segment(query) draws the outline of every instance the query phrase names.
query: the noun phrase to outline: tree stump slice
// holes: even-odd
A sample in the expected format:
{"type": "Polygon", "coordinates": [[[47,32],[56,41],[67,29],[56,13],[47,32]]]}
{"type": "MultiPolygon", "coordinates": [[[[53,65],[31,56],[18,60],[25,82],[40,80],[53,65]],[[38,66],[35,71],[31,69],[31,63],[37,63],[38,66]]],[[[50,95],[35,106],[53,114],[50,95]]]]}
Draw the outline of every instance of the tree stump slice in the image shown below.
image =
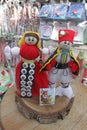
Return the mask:
{"type": "Polygon", "coordinates": [[[24,116],[25,117],[29,119],[35,119],[42,124],[46,124],[55,122],[59,119],[64,119],[65,116],[68,115],[71,108],[73,104],[74,100],[74,98],[68,99],[67,97],[63,96],[61,97],[57,96],[56,99],[56,103],[53,105],[40,106],[39,103],[39,99],[37,97],[29,98],[23,98],[19,97],[16,93],[15,95],[15,101],[18,109],[24,116]]]}

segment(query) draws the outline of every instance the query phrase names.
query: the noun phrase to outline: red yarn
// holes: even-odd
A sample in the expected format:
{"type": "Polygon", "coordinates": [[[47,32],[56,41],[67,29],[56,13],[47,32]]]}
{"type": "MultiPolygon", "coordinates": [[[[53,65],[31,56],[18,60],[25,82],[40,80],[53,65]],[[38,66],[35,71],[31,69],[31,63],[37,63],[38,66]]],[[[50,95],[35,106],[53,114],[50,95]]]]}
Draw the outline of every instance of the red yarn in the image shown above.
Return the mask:
{"type": "MultiPolygon", "coordinates": [[[[39,94],[40,88],[48,88],[48,83],[47,72],[44,71],[42,72],[39,71],[41,67],[41,64],[37,61],[35,59],[39,56],[39,50],[37,46],[35,45],[29,45],[25,43],[25,44],[22,45],[20,49],[20,53],[21,57],[27,59],[25,60],[35,60],[35,71],[33,84],[32,87],[32,96],[38,96],[39,98],[39,94]]],[[[20,74],[21,68],[23,61],[20,61],[16,67],[15,79],[17,91],[18,95],[21,96],[21,92],[20,88],[21,90],[20,81],[20,74]]]]}
{"type": "MultiPolygon", "coordinates": [[[[35,65],[36,65],[34,77],[34,81],[32,87],[32,96],[38,96],[39,98],[39,94],[40,88],[48,88],[48,80],[47,75],[45,71],[39,72],[39,71],[41,67],[41,66],[36,60],[35,65]]],[[[21,89],[20,84],[20,73],[21,69],[22,61],[20,61],[17,66],[16,69],[16,76],[15,74],[16,78],[16,79],[15,83],[16,81],[17,92],[20,97],[20,87],[21,89]]]]}
{"type": "Polygon", "coordinates": [[[36,59],[39,55],[39,50],[37,46],[35,45],[33,45],[23,44],[20,49],[20,53],[21,57],[22,57],[28,60],[32,60],[36,59]]]}

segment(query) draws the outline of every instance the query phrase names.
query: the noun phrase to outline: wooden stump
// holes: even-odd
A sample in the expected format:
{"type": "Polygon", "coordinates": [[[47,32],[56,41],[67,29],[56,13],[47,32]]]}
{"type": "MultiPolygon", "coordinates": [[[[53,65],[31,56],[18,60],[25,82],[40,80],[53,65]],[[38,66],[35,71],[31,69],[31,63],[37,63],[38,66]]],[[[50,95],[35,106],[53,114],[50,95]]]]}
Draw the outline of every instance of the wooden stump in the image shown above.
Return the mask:
{"type": "Polygon", "coordinates": [[[31,119],[35,119],[39,122],[43,124],[46,124],[50,123],[55,122],[59,119],[64,119],[65,116],[68,115],[69,112],[72,106],[74,99],[75,98],[69,99],[68,98],[63,96],[64,97],[61,97],[57,96],[56,99],[56,103],[54,105],[40,106],[39,103],[39,99],[37,98],[23,98],[19,97],[16,93],[15,97],[15,101],[17,105],[18,110],[27,118],[31,119]]]}

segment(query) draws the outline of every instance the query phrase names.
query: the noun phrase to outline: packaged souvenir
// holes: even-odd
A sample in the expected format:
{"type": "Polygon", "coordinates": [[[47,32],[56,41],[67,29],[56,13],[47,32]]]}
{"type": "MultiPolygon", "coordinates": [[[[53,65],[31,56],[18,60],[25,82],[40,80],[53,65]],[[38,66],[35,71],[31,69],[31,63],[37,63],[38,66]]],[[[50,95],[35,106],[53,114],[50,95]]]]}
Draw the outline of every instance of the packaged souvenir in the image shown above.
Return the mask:
{"type": "Polygon", "coordinates": [[[40,30],[39,28],[40,34],[41,39],[49,40],[51,36],[52,32],[52,24],[46,23],[48,24],[44,23],[46,24],[40,24],[40,30]]]}
{"type": "Polygon", "coordinates": [[[55,20],[66,20],[66,17],[68,9],[68,5],[66,4],[55,4],[54,6],[52,18],[55,20]]]}
{"type": "Polygon", "coordinates": [[[81,3],[71,3],[71,4],[68,11],[67,15],[67,19],[71,20],[82,21],[86,19],[86,15],[85,4],[81,3]]]}
{"type": "Polygon", "coordinates": [[[43,5],[40,11],[39,16],[41,18],[51,18],[52,12],[52,5],[48,4],[49,5],[43,5]]]}

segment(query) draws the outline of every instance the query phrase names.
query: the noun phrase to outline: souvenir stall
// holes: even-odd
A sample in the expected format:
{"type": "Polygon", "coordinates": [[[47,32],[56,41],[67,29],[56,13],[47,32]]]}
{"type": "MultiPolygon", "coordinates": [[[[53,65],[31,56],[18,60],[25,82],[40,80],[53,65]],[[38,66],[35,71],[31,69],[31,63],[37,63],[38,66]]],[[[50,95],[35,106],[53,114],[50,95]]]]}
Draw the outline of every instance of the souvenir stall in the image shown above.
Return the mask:
{"type": "MultiPolygon", "coordinates": [[[[30,119],[32,118],[36,120],[40,123],[42,123],[46,124],[55,122],[59,119],[64,119],[65,116],[69,114],[69,112],[71,109],[74,99],[74,94],[72,89],[69,85],[69,80],[66,82],[68,83],[62,82],[62,85],[65,87],[63,88],[58,87],[63,91],[60,92],[60,96],[59,94],[55,95],[55,91],[56,92],[60,91],[55,88],[61,84],[57,81],[54,81],[58,84],[53,85],[56,87],[49,87],[50,83],[51,82],[47,79],[50,77],[44,69],[48,70],[50,68],[48,63],[46,63],[46,65],[48,64],[48,68],[44,68],[44,64],[41,64],[38,58],[40,57],[40,40],[42,39],[42,35],[44,39],[45,37],[45,40],[49,40],[52,32],[52,23],[48,22],[50,18],[53,23],[53,19],[52,16],[54,17],[57,22],[55,15],[50,16],[53,11],[53,7],[56,9],[57,5],[52,6],[52,5],[48,4],[50,5],[43,5],[39,15],[43,18],[43,14],[47,19],[46,20],[47,23],[45,27],[43,23],[40,26],[40,30],[44,32],[39,33],[41,34],[40,36],[38,32],[37,33],[32,31],[30,32],[25,32],[23,36],[20,39],[18,43],[19,46],[15,53],[15,48],[11,49],[11,54],[20,54],[21,58],[16,67],[15,74],[15,85],[16,91],[13,89],[16,93],[14,94],[15,98],[15,102],[19,111],[22,114],[27,118],[30,119]]],[[[60,43],[65,39],[70,42],[70,45],[68,49],[70,49],[70,46],[73,44],[73,40],[75,32],[73,31],[64,30],[59,32],[61,36],[60,39],[60,43]],[[62,32],[63,32],[65,31],[66,37],[65,35],[63,40],[62,36],[62,32]],[[67,37],[71,36],[70,37],[70,38],[67,37]]],[[[74,67],[75,65],[75,69],[71,68],[73,74],[74,72],[77,76],[79,68],[77,60],[72,56],[70,54],[70,50],[68,51],[69,59],[73,59],[75,60],[70,62],[69,66],[68,67],[66,63],[65,72],[67,68],[73,64],[74,67]]],[[[61,9],[64,8],[66,12],[67,10],[67,5],[62,5],[61,9]]],[[[58,51],[56,48],[55,53],[59,52],[57,56],[60,56],[60,50],[58,47],[58,51]]],[[[61,16],[65,21],[65,13],[64,16],[60,15],[60,22],[61,20],[61,16]]],[[[68,69],[68,75],[62,75],[68,77],[71,75],[68,69]]],[[[61,50],[64,49],[61,45],[61,50]]],[[[53,62],[54,65],[57,62],[53,62]]],[[[56,12],[58,13],[58,9],[56,12]]],[[[52,60],[47,59],[50,61],[52,60]]],[[[61,28],[64,29],[66,28],[61,28]]],[[[56,59],[51,59],[54,60],[56,59]]],[[[57,76],[60,77],[62,76],[57,76]]]]}
{"type": "MultiPolygon", "coordinates": [[[[12,130],[19,129],[23,130],[24,129],[28,130],[29,129],[33,130],[34,129],[44,129],[46,128],[52,130],[57,130],[62,128],[66,130],[69,129],[76,128],[77,129],[76,123],[81,121],[81,117],[87,110],[84,106],[85,106],[86,100],[80,95],[84,93],[84,97],[86,98],[87,94],[85,89],[82,84],[84,79],[86,76],[85,71],[87,68],[87,64],[85,65],[83,73],[82,81],[78,80],[79,74],[79,70],[82,69],[83,63],[82,58],[84,61],[84,56],[80,52],[76,58],[72,53],[72,46],[78,44],[83,45],[87,42],[85,37],[84,39],[84,33],[86,36],[86,27],[84,22],[84,30],[83,27],[83,22],[86,21],[86,13],[85,4],[80,2],[81,3],[73,3],[73,2],[69,5],[68,0],[66,3],[52,4],[46,4],[41,7],[39,14],[35,2],[31,7],[31,4],[27,1],[20,5],[18,0],[16,4],[14,0],[15,4],[11,3],[12,15],[9,14],[10,18],[11,18],[9,23],[7,27],[9,27],[8,37],[8,42],[10,37],[13,41],[13,47],[8,45],[4,53],[6,56],[10,54],[12,59],[13,63],[15,62],[13,57],[18,55],[19,59],[15,67],[15,80],[14,87],[11,87],[4,97],[1,108],[1,124],[3,127],[3,129],[12,130]],[[44,49],[44,41],[49,42],[49,41],[57,43],[57,48],[49,48],[44,49]],[[42,55],[46,54],[48,56],[46,60],[41,61],[42,55]],[[33,26],[39,20],[39,26],[33,26]],[[77,110],[77,105],[79,109],[79,113],[77,110]],[[37,15],[33,15],[36,11],[37,15]],[[82,88],[78,90],[78,86],[82,88]],[[74,106],[74,99],[76,99],[74,106]],[[59,118],[61,121],[58,122],[59,118]],[[83,111],[80,113],[81,109],[83,111]],[[9,51],[9,47],[10,47],[10,51],[9,51]]],[[[2,75],[6,76],[8,69],[5,71],[0,70],[2,75]]],[[[10,78],[14,79],[12,72],[10,67],[10,78]]],[[[9,66],[10,60],[7,56],[7,61],[9,66]]],[[[7,35],[5,32],[0,35],[7,35]]]]}

